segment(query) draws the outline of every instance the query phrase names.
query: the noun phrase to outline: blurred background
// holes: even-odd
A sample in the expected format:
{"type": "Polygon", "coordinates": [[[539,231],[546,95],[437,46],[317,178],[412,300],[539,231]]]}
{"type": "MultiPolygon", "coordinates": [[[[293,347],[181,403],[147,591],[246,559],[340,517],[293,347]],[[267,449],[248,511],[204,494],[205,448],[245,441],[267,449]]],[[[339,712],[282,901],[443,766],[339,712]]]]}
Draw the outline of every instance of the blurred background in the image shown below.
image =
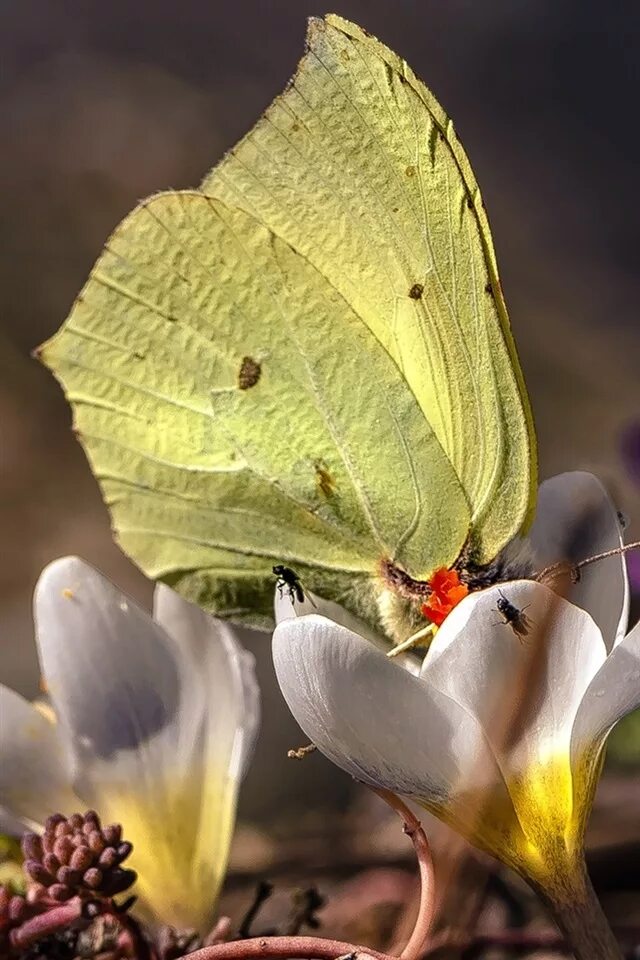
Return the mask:
{"type": "MultiPolygon", "coordinates": [[[[59,327],[110,231],[140,198],[160,189],[196,186],[209,167],[247,130],[288,79],[302,53],[306,16],[328,12],[314,0],[233,1],[170,0],[4,0],[0,7],[0,425],[0,666],[2,681],[31,696],[38,686],[30,607],[31,590],[44,563],[62,554],[79,553],[140,599],[149,601],[150,587],[111,542],[107,515],[82,453],[69,430],[69,412],[54,381],[29,353],[59,327]]],[[[537,421],[542,477],[574,467],[594,470],[604,481],[631,522],[629,536],[640,537],[640,484],[622,455],[622,438],[640,419],[640,275],[637,264],[640,227],[638,191],[640,7],[630,0],[608,5],[582,0],[341,0],[334,11],[359,22],[405,57],[445,104],[470,155],[489,212],[510,314],[537,421]]],[[[266,635],[246,639],[257,656],[266,703],[261,748],[242,801],[248,859],[270,855],[268,834],[254,831],[276,821],[303,831],[312,806],[325,812],[308,827],[309,836],[324,837],[335,827],[333,812],[355,796],[350,782],[316,756],[300,764],[286,760],[285,751],[302,740],[274,688],[266,635]]],[[[615,768],[609,779],[618,811],[622,796],[629,809],[625,828],[640,839],[640,807],[615,768]]]]}

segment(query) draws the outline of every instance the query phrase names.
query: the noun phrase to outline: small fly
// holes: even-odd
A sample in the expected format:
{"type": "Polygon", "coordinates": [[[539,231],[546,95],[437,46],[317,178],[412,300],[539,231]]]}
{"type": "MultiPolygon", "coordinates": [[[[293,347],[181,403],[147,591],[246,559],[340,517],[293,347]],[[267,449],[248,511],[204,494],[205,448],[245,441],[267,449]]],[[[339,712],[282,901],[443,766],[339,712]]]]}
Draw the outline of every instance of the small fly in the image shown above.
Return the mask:
{"type": "Polygon", "coordinates": [[[286,588],[292,604],[296,600],[301,604],[305,601],[305,596],[299,576],[291,569],[283,565],[275,565],[272,569],[274,574],[278,577],[277,586],[281,599],[286,588]]]}
{"type": "Polygon", "coordinates": [[[519,609],[505,597],[501,590],[499,590],[500,597],[497,602],[497,609],[502,615],[504,619],[500,622],[510,626],[515,634],[523,642],[528,635],[533,624],[530,618],[523,612],[528,608],[519,609]]]}

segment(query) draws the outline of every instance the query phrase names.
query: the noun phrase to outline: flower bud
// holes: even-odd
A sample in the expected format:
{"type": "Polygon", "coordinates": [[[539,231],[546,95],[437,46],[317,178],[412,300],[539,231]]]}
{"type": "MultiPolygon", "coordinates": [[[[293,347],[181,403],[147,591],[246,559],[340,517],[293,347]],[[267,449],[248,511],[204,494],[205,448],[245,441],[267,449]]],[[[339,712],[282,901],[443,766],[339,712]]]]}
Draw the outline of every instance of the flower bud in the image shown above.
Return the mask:
{"type": "Polygon", "coordinates": [[[63,903],[75,895],[85,898],[111,897],[126,890],[136,879],[135,871],[121,868],[121,863],[131,854],[132,844],[122,840],[121,826],[114,824],[103,827],[96,811],[89,811],[83,815],[76,813],[67,818],[58,813],[47,820],[44,834],[41,838],[34,834],[26,834],[23,843],[25,858],[24,870],[32,882],[28,890],[29,903],[35,903],[47,898],[63,903]]]}

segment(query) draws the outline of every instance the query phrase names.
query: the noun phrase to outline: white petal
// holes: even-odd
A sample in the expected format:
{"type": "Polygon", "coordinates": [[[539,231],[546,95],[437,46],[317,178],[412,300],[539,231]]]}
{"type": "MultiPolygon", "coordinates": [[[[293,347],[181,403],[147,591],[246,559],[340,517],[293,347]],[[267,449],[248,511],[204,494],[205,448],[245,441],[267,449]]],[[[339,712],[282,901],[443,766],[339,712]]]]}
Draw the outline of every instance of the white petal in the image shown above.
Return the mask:
{"type": "Polygon", "coordinates": [[[205,715],[208,728],[211,733],[209,748],[216,752],[216,764],[220,765],[223,755],[232,777],[242,777],[246,772],[254,748],[260,722],[260,697],[255,672],[255,660],[252,654],[243,648],[230,625],[207,614],[163,584],[158,584],[154,596],[154,619],[165,628],[176,644],[178,655],[189,659],[194,672],[194,680],[199,681],[199,691],[194,690],[184,704],[181,721],[185,726],[194,725],[194,718],[189,719],[186,713],[205,715]]]}
{"type": "Polygon", "coordinates": [[[7,818],[20,820],[28,829],[37,829],[52,813],[61,812],[69,816],[79,804],[70,786],[70,771],[64,748],[56,728],[26,700],[10,689],[0,685],[0,804],[7,818]]]}
{"type": "MultiPolygon", "coordinates": [[[[324,599],[305,591],[305,599],[302,604],[292,601],[286,590],[281,592],[277,587],[275,595],[274,606],[276,625],[287,619],[316,614],[346,628],[357,635],[366,639],[378,649],[386,654],[392,647],[391,643],[378,634],[367,624],[360,620],[339,604],[324,599]]],[[[415,675],[420,673],[420,660],[412,654],[402,654],[393,658],[396,663],[415,675]]]]}
{"type": "MultiPolygon", "coordinates": [[[[529,534],[529,539],[536,555],[539,571],[561,559],[576,562],[620,546],[623,542],[621,525],[616,510],[603,486],[594,475],[584,472],[569,472],[554,477],[542,483],[539,489],[536,516],[529,534]]],[[[590,613],[600,628],[608,650],[623,636],[626,629],[629,606],[629,592],[626,565],[623,554],[597,562],[582,569],[580,582],[570,589],[567,598],[590,613]]]]}
{"type": "MultiPolygon", "coordinates": [[[[205,688],[210,679],[208,650],[203,650],[201,663],[192,656],[182,656],[179,644],[142,610],[88,564],[70,557],[47,567],[36,586],[35,606],[39,651],[50,694],[74,757],[78,793],[107,819],[119,820],[135,848],[130,862],[140,876],[135,891],[148,911],[160,922],[205,929],[210,920],[222,873],[235,810],[236,778],[229,778],[230,755],[240,756],[242,748],[223,734],[221,748],[213,750],[206,703],[229,696],[227,689],[205,688]],[[202,829],[210,840],[206,856],[200,855],[202,829]],[[211,818],[216,818],[219,836],[211,843],[211,818]]],[[[186,649],[204,645],[204,637],[185,638],[186,649]]]]}
{"type": "Polygon", "coordinates": [[[423,677],[443,692],[453,698],[478,719],[501,762],[504,774],[522,770],[563,750],[568,751],[572,725],[585,690],[605,659],[606,651],[599,630],[586,612],[562,599],[549,589],[532,581],[514,581],[470,595],[453,610],[437,633],[423,667],[423,677]],[[497,604],[502,596],[529,619],[528,635],[520,638],[498,610],[497,604]],[[513,726],[513,717],[518,717],[518,731],[513,726]]]}
{"type": "Polygon", "coordinates": [[[304,599],[302,603],[292,596],[287,588],[276,585],[274,596],[274,613],[276,625],[283,620],[305,615],[320,611],[323,615],[330,616],[326,610],[327,606],[338,606],[316,596],[308,591],[304,590],[304,599]]]}
{"type": "Polygon", "coordinates": [[[45,568],[36,586],[34,608],[39,657],[62,733],[68,739],[76,767],[75,772],[82,790],[84,780],[98,776],[100,761],[108,765],[108,776],[113,774],[114,764],[124,764],[127,774],[133,773],[140,745],[148,745],[167,729],[180,710],[180,677],[172,642],[150,616],[89,565],[77,558],[62,558],[45,568]]]}
{"type": "Polygon", "coordinates": [[[640,621],[622,641],[618,643],[592,681],[585,694],[575,721],[572,738],[572,748],[576,756],[599,751],[612,727],[622,718],[640,706],[640,621]]]}
{"type": "MultiPolygon", "coordinates": [[[[211,912],[225,874],[235,817],[235,810],[239,781],[246,772],[254,747],[259,725],[260,703],[253,656],[241,646],[229,625],[212,617],[160,583],[154,593],[154,616],[165,628],[176,644],[176,652],[186,670],[179,724],[179,734],[186,750],[192,754],[195,744],[202,749],[198,764],[202,786],[198,815],[192,823],[194,835],[191,857],[191,873],[199,887],[200,917],[192,917],[191,924],[203,930],[207,909],[211,912]]],[[[195,756],[186,777],[193,776],[195,756]]]]}
{"type": "Polygon", "coordinates": [[[357,634],[318,615],[283,621],[276,629],[273,639],[274,663],[279,684],[293,714],[303,731],[333,762],[361,781],[439,803],[456,794],[490,783],[500,785],[501,777],[476,721],[451,700],[392,662],[357,634]],[[469,770],[476,779],[470,783],[469,770]]]}
{"type": "Polygon", "coordinates": [[[381,649],[390,650],[390,644],[382,639],[369,627],[340,605],[306,591],[303,604],[292,599],[286,589],[282,590],[277,586],[274,601],[274,608],[276,625],[285,620],[314,614],[325,618],[343,626],[355,633],[369,640],[381,649]]]}

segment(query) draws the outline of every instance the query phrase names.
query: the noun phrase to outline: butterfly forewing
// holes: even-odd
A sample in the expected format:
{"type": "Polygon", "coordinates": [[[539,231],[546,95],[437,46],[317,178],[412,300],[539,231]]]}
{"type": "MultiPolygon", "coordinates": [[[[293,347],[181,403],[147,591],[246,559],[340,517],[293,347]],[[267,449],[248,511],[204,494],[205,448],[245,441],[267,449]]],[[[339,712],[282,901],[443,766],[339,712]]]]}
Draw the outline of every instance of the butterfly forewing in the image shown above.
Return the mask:
{"type": "Polygon", "coordinates": [[[476,560],[489,560],[522,527],[535,491],[535,445],[527,398],[507,319],[487,220],[475,178],[448,116],[406,63],[361,29],[335,16],[310,22],[307,53],[291,83],[252,130],[202,184],[203,191],[248,210],[315,265],[354,310],[393,359],[452,464],[471,507],[476,560]]]}

